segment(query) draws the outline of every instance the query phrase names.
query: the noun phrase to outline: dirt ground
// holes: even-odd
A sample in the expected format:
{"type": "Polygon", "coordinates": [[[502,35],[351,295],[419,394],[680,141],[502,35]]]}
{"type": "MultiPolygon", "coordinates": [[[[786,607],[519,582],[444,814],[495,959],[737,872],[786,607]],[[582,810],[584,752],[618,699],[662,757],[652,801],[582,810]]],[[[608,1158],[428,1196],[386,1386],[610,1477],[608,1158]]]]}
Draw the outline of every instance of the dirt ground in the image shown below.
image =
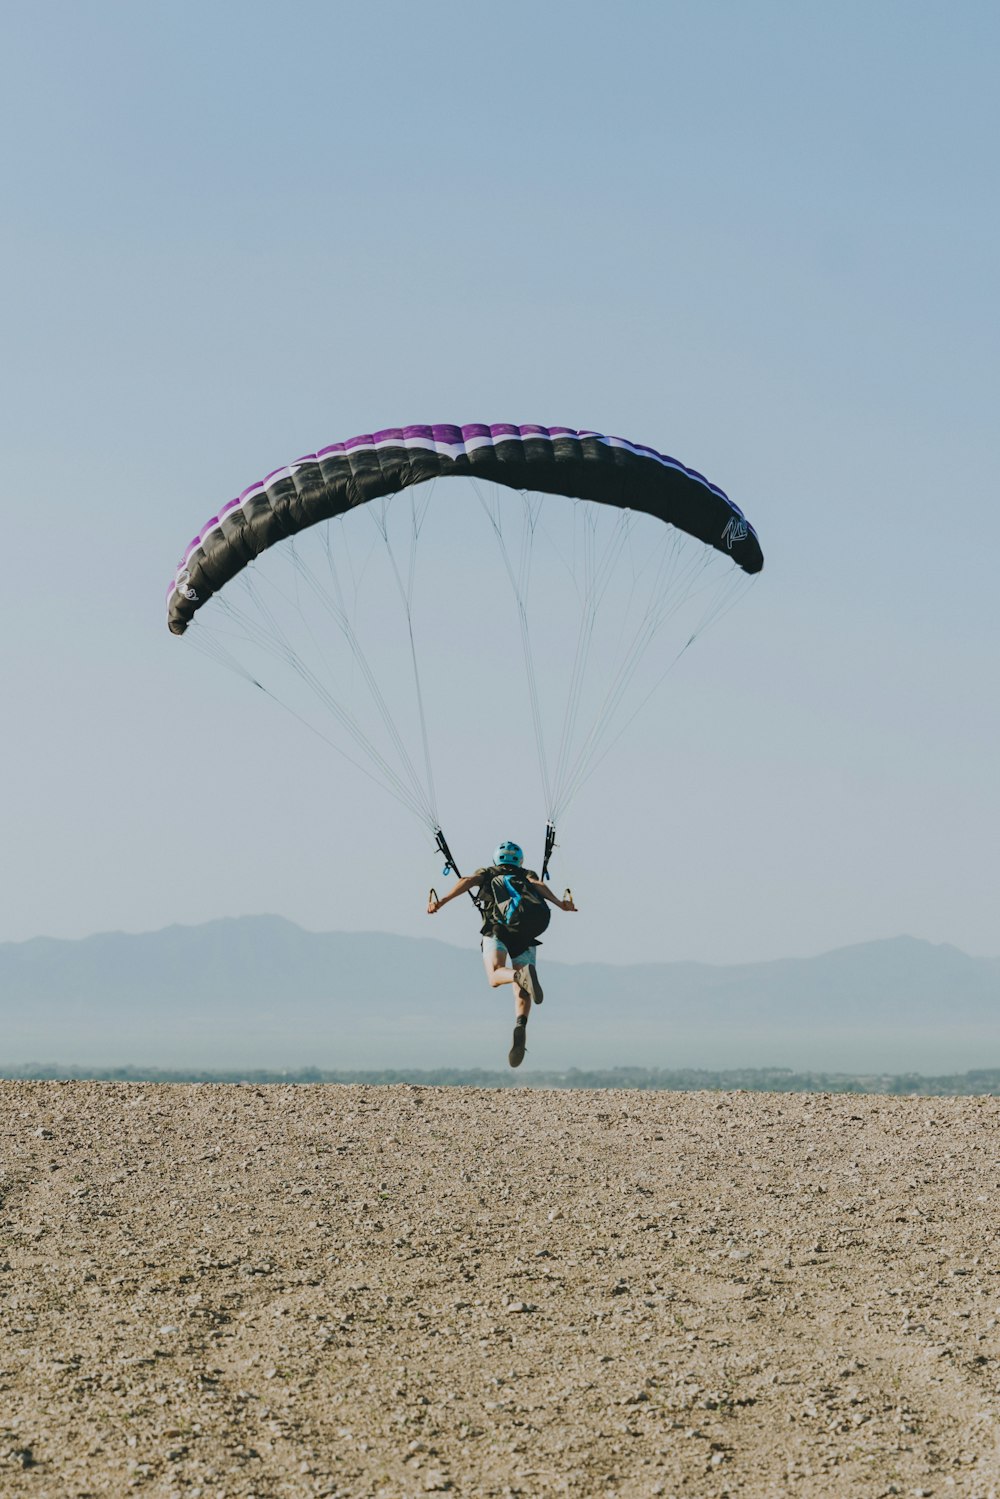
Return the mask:
{"type": "Polygon", "coordinates": [[[998,1099],[437,1089],[413,1087],[170,1086],[110,1083],[0,1082],[0,1494],[35,1499],[140,1493],[198,1499],[298,1496],[713,1496],[995,1496],[1000,1490],[997,1432],[1000,1343],[998,1099]]]}

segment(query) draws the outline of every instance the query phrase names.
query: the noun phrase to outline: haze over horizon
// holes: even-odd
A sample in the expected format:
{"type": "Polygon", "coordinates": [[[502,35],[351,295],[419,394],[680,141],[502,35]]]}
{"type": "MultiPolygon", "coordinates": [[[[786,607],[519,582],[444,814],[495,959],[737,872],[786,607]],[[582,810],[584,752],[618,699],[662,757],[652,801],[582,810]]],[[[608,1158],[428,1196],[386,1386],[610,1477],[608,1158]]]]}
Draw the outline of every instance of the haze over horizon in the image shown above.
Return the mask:
{"type": "MultiPolygon", "coordinates": [[[[685,656],[581,792],[560,829],[552,885],[572,885],[582,914],[554,917],[544,954],[559,961],[743,963],[824,953],[901,933],[980,956],[1000,953],[996,876],[1000,706],[994,561],[1000,202],[993,192],[1000,15],[988,8],[901,3],[806,12],[769,0],[749,8],[675,3],[486,8],[388,3],[140,7],[58,0],[7,16],[0,142],[7,205],[0,256],[8,296],[2,315],[6,554],[0,675],[5,858],[0,943],[190,925],[264,909],[315,932],[380,930],[475,948],[472,910],[424,915],[427,887],[446,883],[428,834],[364,777],[248,687],[166,632],[162,597],[183,545],[224,501],[299,453],[396,422],[506,420],[591,427],[669,452],[721,485],[759,530],[766,568],[745,599],[685,656]]],[[[544,822],[523,683],[483,625],[493,604],[474,546],[451,522],[463,500],[439,485],[427,525],[433,570],[422,646],[443,690],[430,731],[444,826],[463,870],[513,836],[537,864],[544,822]],[[483,721],[502,773],[483,770],[483,721]]],[[[546,646],[562,622],[541,610],[535,631],[544,670],[566,669],[546,646]]],[[[388,686],[409,690],[403,634],[389,641],[388,686]]]]}
{"type": "MultiPolygon", "coordinates": [[[[275,1069],[485,1068],[505,1064],[510,1035],[510,993],[485,987],[478,952],[429,939],[357,932],[314,934],[274,916],[223,920],[138,936],[110,934],[71,941],[35,939],[25,944],[0,944],[0,1066],[43,1063],[67,1065],[275,1069]]],[[[999,1065],[1000,958],[979,958],[911,937],[840,949],[814,958],[725,966],[691,963],[622,965],[565,962],[543,947],[544,1005],[530,1020],[527,1069],[642,1067],[720,1069],[791,1067],[795,1071],[939,1075],[999,1065]]]]}

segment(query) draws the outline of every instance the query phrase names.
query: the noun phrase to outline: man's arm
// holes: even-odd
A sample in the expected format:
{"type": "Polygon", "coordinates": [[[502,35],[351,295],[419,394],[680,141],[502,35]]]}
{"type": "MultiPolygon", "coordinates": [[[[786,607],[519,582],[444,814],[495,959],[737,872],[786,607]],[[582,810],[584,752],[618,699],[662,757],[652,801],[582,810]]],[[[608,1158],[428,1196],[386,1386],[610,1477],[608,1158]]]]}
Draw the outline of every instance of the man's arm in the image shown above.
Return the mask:
{"type": "Polygon", "coordinates": [[[435,914],[445,904],[459,896],[468,892],[475,886],[479,884],[478,878],[474,875],[460,878],[453,888],[441,898],[428,900],[427,914],[435,914]]]}
{"type": "Polygon", "coordinates": [[[577,909],[571,895],[568,900],[563,900],[557,897],[545,883],[536,879],[529,879],[528,883],[535,887],[542,895],[548,901],[562,910],[576,913],[577,909]]]}

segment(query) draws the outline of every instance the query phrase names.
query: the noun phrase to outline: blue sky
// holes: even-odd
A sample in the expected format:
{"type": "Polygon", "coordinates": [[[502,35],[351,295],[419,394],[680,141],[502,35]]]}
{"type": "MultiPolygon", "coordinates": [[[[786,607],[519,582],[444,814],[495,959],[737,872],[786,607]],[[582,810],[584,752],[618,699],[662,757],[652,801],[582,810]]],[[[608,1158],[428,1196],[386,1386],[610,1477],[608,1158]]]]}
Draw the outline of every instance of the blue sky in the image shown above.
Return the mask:
{"type": "MultiPolygon", "coordinates": [[[[1000,222],[995,163],[1000,22],[992,5],[455,5],[33,4],[3,19],[0,369],[7,539],[2,646],[5,885],[0,940],[158,926],[270,910],[314,928],[379,929],[471,941],[471,915],[451,906],[431,925],[420,908],[441,867],[419,828],[367,782],[164,629],[162,598],[180,549],[221,502],[289,458],[350,434],[407,421],[542,421],[615,432],[675,454],[722,485],[758,526],[767,568],[742,605],[691,651],[571,810],[553,880],[572,884],[587,918],[553,923],[550,952],[563,958],[747,960],[809,952],[903,932],[993,955],[1000,951],[996,897],[998,634],[994,565],[1000,222]]],[[[456,826],[442,812],[457,855],[477,864],[502,836],[537,844],[545,812],[533,797],[521,688],[501,670],[490,713],[473,693],[464,733],[436,749],[456,826]],[[476,771],[483,736],[511,762],[518,800],[495,794],[476,771]]],[[[473,602],[446,642],[471,682],[497,672],[473,602]]],[[[458,563],[444,540],[430,561],[445,577],[458,563]]],[[[539,626],[540,650],[559,648],[556,619],[539,626]]]]}

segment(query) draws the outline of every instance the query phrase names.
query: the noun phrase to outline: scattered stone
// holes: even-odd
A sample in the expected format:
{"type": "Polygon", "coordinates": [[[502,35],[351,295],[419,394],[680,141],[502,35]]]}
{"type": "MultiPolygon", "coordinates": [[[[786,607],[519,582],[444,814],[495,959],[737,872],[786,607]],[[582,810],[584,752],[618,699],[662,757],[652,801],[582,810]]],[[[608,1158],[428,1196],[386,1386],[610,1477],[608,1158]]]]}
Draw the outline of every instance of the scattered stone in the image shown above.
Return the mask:
{"type": "Polygon", "coordinates": [[[296,1484],[311,1496],[393,1498],[452,1490],[524,1496],[553,1491],[557,1479],[575,1493],[720,1499],[724,1493],[962,1494],[996,1496],[994,1185],[1000,1174],[1000,1099],[810,1098],[782,1095],[661,1094],[278,1086],[208,1087],[0,1082],[0,1151],[0,1493],[59,1483],[97,1499],[155,1489],[171,1499],[276,1493],[296,1484]],[[30,1138],[71,1140],[65,1154],[33,1151],[30,1138]]]}

